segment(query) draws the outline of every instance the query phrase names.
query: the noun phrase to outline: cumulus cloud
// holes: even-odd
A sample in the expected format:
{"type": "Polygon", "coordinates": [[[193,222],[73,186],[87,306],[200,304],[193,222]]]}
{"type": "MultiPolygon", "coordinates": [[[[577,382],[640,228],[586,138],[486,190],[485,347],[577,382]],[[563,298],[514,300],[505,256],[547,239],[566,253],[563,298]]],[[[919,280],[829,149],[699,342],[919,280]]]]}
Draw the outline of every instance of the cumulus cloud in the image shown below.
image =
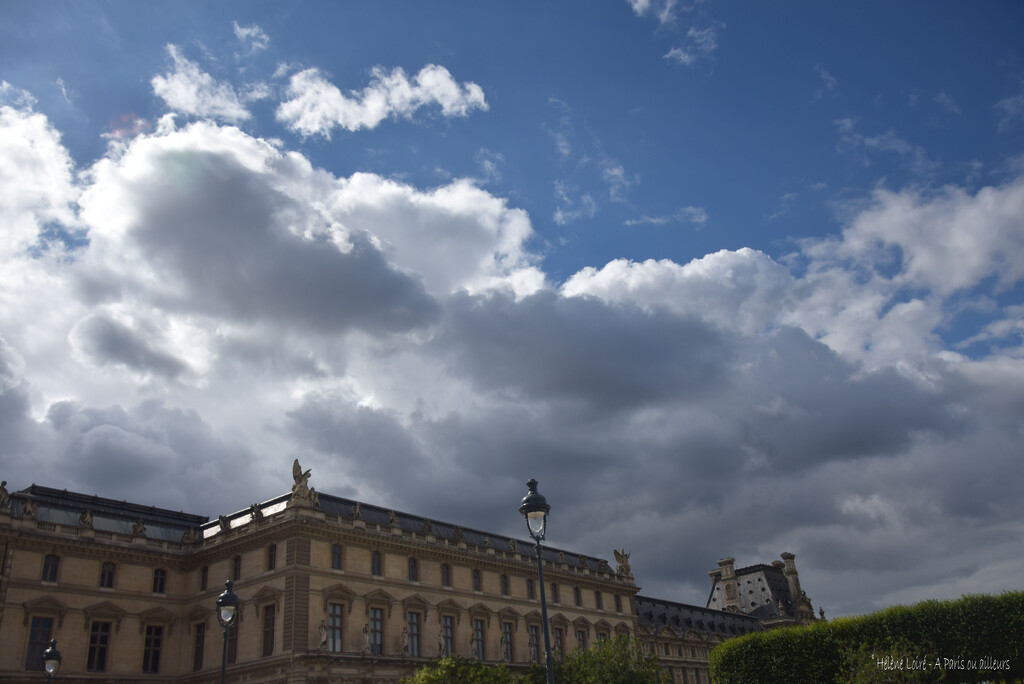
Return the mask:
{"type": "Polygon", "coordinates": [[[487,110],[488,106],[482,88],[473,82],[458,84],[444,67],[431,64],[424,67],[411,80],[402,68],[395,68],[390,73],[379,67],[372,69],[370,84],[360,92],[343,93],[316,68],[306,69],[292,76],[287,91],[288,99],[278,107],[277,118],[292,130],[304,136],[320,135],[328,139],[336,126],[351,131],[374,128],[387,118],[411,117],[422,108],[434,105],[440,106],[442,115],[465,117],[475,110],[487,110]]]}
{"type": "Polygon", "coordinates": [[[185,58],[177,46],[168,44],[167,51],[173,62],[173,71],[166,74],[153,77],[151,83],[154,93],[165,101],[172,110],[199,117],[210,117],[229,122],[237,122],[249,119],[251,115],[242,103],[234,89],[229,83],[218,82],[209,74],[201,70],[198,64],[185,58]]]}
{"type": "MultiPolygon", "coordinates": [[[[526,477],[536,476],[553,507],[551,543],[603,556],[625,544],[646,593],[699,603],[706,597],[705,572],[725,553],[752,564],[794,550],[811,597],[834,613],[867,610],[897,598],[954,595],[968,578],[974,592],[1004,588],[971,558],[1017,573],[1022,524],[1019,417],[1024,410],[1024,367],[1019,352],[995,349],[974,359],[954,352],[937,333],[965,298],[994,301],[1022,280],[1022,179],[979,190],[880,191],[849,216],[841,235],[799,244],[790,266],[752,249],[723,250],[687,262],[611,260],[551,284],[531,248],[531,219],[522,209],[464,179],[427,189],[365,172],[339,177],[279,144],[210,121],[140,133],[77,174],[49,121],[20,104],[0,111],[0,170],[34,165],[43,170],[18,193],[0,191],[14,246],[0,253],[0,471],[18,488],[31,481],[215,515],[288,491],[292,457],[312,468],[316,488],[497,532],[521,534],[517,505],[526,477]],[[75,250],[28,249],[51,222],[88,232],[75,250]]],[[[1021,311],[1005,306],[979,335],[1013,337],[1021,311]]],[[[688,206],[674,220],[695,222],[703,211],[688,206]]]]}

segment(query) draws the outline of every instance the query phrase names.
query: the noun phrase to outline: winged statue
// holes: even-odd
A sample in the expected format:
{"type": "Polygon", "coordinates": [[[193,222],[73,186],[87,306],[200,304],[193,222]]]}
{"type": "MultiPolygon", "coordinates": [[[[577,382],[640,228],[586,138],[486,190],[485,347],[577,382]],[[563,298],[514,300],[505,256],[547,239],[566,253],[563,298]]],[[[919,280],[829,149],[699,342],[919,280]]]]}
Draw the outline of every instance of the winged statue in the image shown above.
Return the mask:
{"type": "Polygon", "coordinates": [[[630,575],[630,566],[628,561],[630,554],[626,552],[624,548],[620,550],[613,550],[614,555],[617,562],[617,574],[630,575]]]}

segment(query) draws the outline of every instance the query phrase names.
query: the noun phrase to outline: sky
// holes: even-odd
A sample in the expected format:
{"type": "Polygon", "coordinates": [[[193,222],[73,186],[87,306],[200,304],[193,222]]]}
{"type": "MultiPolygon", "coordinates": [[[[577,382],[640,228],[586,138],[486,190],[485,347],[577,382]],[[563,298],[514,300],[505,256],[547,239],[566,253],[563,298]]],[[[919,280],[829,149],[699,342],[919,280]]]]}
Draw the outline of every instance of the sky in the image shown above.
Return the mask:
{"type": "Polygon", "coordinates": [[[861,613],[899,603],[1021,588],[1024,577],[1024,45],[1024,5],[1009,2],[753,3],[627,0],[508,3],[330,2],[1,2],[0,41],[0,474],[13,492],[34,483],[216,517],[287,492],[297,457],[317,490],[491,532],[526,537],[518,506],[532,476],[551,505],[548,540],[557,547],[607,558],[623,546],[644,595],[703,606],[717,559],[732,555],[740,568],[795,552],[804,590],[830,616],[861,613]]]}

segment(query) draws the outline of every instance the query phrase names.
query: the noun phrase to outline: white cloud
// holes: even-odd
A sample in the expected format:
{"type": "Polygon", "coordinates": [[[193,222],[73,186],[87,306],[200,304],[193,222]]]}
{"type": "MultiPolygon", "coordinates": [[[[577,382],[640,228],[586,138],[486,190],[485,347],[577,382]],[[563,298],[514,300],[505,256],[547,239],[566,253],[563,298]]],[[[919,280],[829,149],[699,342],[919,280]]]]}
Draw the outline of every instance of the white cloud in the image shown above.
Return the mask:
{"type": "Polygon", "coordinates": [[[233,24],[234,33],[236,37],[246,48],[247,54],[252,54],[265,50],[269,46],[270,38],[258,25],[240,26],[236,20],[233,24]]]}
{"type": "MultiPolygon", "coordinates": [[[[72,206],[78,194],[73,181],[73,163],[60,141],[60,135],[50,124],[44,115],[32,112],[31,107],[0,106],[0,226],[0,256],[17,254],[34,245],[48,224],[59,223],[73,230],[76,224],[72,206]]],[[[14,99],[19,102],[31,103],[24,95],[17,95],[14,99]]],[[[1,91],[5,94],[11,91],[6,83],[1,91]]]]}
{"type": "Polygon", "coordinates": [[[1017,125],[1020,121],[1024,120],[1024,91],[1003,99],[997,102],[994,107],[999,117],[998,131],[1003,132],[1008,131],[1017,125]]]}
{"type": "Polygon", "coordinates": [[[702,29],[690,28],[686,35],[686,42],[681,46],[674,47],[664,55],[664,59],[679,63],[689,67],[695,66],[699,61],[710,58],[717,48],[717,29],[712,26],[702,29]]]}
{"type": "Polygon", "coordinates": [[[233,87],[226,83],[219,83],[209,74],[201,70],[197,64],[185,58],[176,45],[168,44],[167,50],[174,64],[173,72],[151,78],[151,83],[155,94],[163,99],[171,109],[190,115],[200,117],[209,117],[230,122],[236,122],[249,119],[251,115],[241,102],[233,87]]]}
{"type": "Polygon", "coordinates": [[[306,69],[292,76],[288,88],[288,100],[281,103],[277,111],[277,118],[292,130],[304,136],[318,135],[329,137],[335,126],[351,131],[377,127],[385,118],[411,117],[421,108],[439,104],[443,116],[466,116],[474,110],[487,110],[488,106],[482,89],[475,83],[467,82],[460,86],[443,66],[426,65],[411,81],[402,68],[395,68],[389,73],[379,66],[372,70],[370,84],[360,92],[354,92],[347,96],[325,78],[318,69],[306,69]]]}
{"type": "MultiPolygon", "coordinates": [[[[997,348],[980,359],[955,354],[935,334],[948,320],[949,301],[988,296],[997,321],[977,334],[1012,339],[1021,311],[996,305],[994,293],[1021,281],[1024,179],[970,193],[955,187],[936,193],[881,191],[849,217],[841,236],[799,245],[798,271],[752,249],[724,250],[684,263],[619,259],[581,270],[558,287],[548,285],[539,257],[528,250],[533,230],[527,213],[465,179],[429,189],[363,172],[340,178],[294,151],[231,127],[201,121],[178,129],[166,118],[154,132],[140,132],[79,176],[49,121],[27,109],[0,109],[0,169],[38,171],[26,185],[0,193],[6,225],[21,226],[17,245],[33,244],[44,224],[88,228],[88,241],[69,260],[53,252],[0,251],[0,462],[10,483],[34,481],[216,515],[287,490],[292,457],[312,468],[317,489],[404,507],[433,517],[512,534],[522,522],[493,502],[521,497],[523,473],[536,474],[560,515],[554,543],[606,556],[611,546],[628,545],[646,592],[698,603],[705,587],[680,589],[679,576],[704,577],[709,558],[685,549],[718,549],[751,563],[765,560],[765,549],[795,551],[811,597],[841,612],[873,608],[894,594],[960,589],[960,577],[973,576],[972,591],[1000,590],[1002,580],[949,567],[949,547],[984,556],[1001,568],[1017,569],[1021,528],[1019,418],[1024,402],[1024,356],[997,348]],[[441,489],[465,492],[460,498],[437,499],[441,489]],[[414,469],[421,478],[393,477],[414,469]]],[[[671,220],[706,220],[700,207],[683,207],[671,220]]],[[[557,189],[580,210],[585,194],[567,185],[557,189]]]]}
{"type": "Polygon", "coordinates": [[[625,220],[625,225],[629,226],[646,225],[662,225],[673,223],[691,224],[699,229],[705,226],[709,218],[707,211],[703,208],[699,207],[687,206],[680,209],[672,215],[649,216],[645,214],[638,218],[625,220]]]}

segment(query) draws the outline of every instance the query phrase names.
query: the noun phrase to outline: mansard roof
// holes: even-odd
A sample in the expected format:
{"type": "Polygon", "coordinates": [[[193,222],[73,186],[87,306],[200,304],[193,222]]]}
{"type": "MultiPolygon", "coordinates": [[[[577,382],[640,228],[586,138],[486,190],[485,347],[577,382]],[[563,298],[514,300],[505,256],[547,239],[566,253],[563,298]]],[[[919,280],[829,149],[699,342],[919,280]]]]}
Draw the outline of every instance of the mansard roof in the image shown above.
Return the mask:
{"type": "MultiPolygon", "coordinates": [[[[536,548],[532,540],[528,541],[428,518],[325,493],[318,493],[320,509],[326,513],[350,519],[354,518],[357,505],[359,517],[368,525],[390,526],[393,512],[398,526],[404,531],[420,534],[431,534],[438,539],[446,539],[453,543],[463,541],[470,546],[485,547],[489,544],[497,552],[514,550],[526,558],[536,559],[536,548]]],[[[606,560],[543,545],[543,559],[553,564],[563,562],[570,567],[585,567],[595,573],[600,572],[615,573],[606,560]]],[[[291,495],[284,494],[258,505],[265,515],[284,506],[291,495]]],[[[247,508],[225,516],[228,520],[243,519],[247,522],[252,510],[247,508]]],[[[218,524],[217,520],[207,523],[202,527],[212,531],[218,524]]]]}
{"type": "Polygon", "coordinates": [[[79,525],[79,515],[88,510],[93,516],[92,525],[96,530],[122,534],[132,534],[134,525],[139,519],[145,524],[147,537],[179,542],[186,530],[201,526],[208,521],[208,517],[101,497],[96,495],[89,495],[32,484],[32,485],[11,495],[12,515],[21,516],[25,502],[32,500],[36,507],[35,518],[40,521],[68,525],[79,525]]]}
{"type": "Polygon", "coordinates": [[[707,639],[716,634],[726,639],[755,631],[760,631],[764,628],[756,617],[717,610],[638,595],[635,599],[636,610],[640,625],[653,633],[665,627],[671,628],[677,635],[683,635],[691,631],[695,631],[707,639]]]}
{"type": "MultiPolygon", "coordinates": [[[[790,592],[789,585],[782,568],[774,565],[757,564],[735,570],[741,612],[745,614],[762,619],[780,616],[779,603],[787,610],[791,608],[793,600],[790,592]]],[[[714,607],[714,604],[724,605],[721,579],[714,579],[708,602],[709,607],[714,607]]]]}

